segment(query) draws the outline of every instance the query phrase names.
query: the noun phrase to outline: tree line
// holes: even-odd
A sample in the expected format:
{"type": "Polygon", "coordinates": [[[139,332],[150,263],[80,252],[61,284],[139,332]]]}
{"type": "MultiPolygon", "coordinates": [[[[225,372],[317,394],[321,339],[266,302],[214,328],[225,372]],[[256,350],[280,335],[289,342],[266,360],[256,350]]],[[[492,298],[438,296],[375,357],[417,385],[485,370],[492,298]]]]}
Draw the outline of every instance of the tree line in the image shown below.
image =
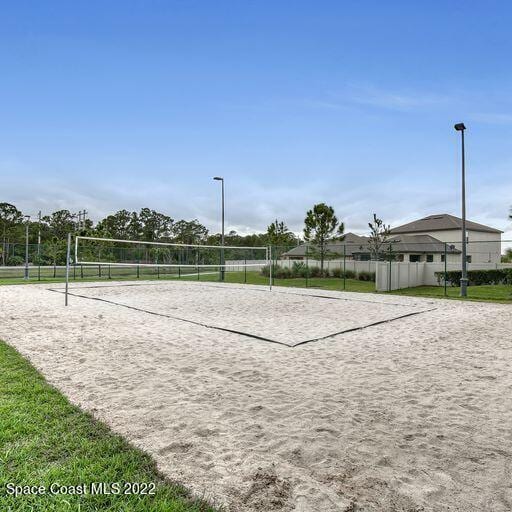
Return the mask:
{"type": "MultiPolygon", "coordinates": [[[[35,220],[27,218],[14,204],[0,203],[0,235],[2,239],[0,250],[0,265],[21,265],[24,261],[23,251],[28,227],[28,242],[33,246],[40,243],[44,248],[43,252],[32,252],[30,260],[32,264],[63,264],[67,234],[125,240],[139,240],[145,242],[164,242],[200,245],[221,245],[221,233],[212,233],[196,219],[188,220],[177,220],[165,214],[149,208],[142,208],[138,211],[120,210],[103,218],[95,224],[89,219],[77,221],[76,215],[66,209],[59,210],[35,220]],[[9,250],[18,244],[18,251],[9,250]]],[[[344,237],[344,223],[338,220],[333,207],[323,203],[318,203],[305,213],[303,239],[291,232],[284,221],[275,220],[268,225],[266,232],[244,235],[231,231],[225,235],[225,245],[237,247],[277,246],[280,253],[303,242],[309,243],[312,257],[320,259],[320,267],[323,271],[324,261],[331,256],[327,245],[335,241],[342,241],[344,237]]],[[[379,253],[381,246],[389,235],[389,228],[374,213],[373,222],[369,222],[370,232],[369,247],[372,252],[379,253]]],[[[275,257],[280,256],[276,250],[275,257]]]]}
{"type": "MultiPolygon", "coordinates": [[[[31,247],[40,243],[45,248],[41,264],[62,264],[62,255],[66,242],[67,234],[126,240],[154,241],[187,244],[221,245],[221,233],[212,233],[196,219],[188,220],[183,219],[177,220],[168,215],[149,208],[142,208],[138,211],[120,210],[107,216],[96,223],[89,219],[79,222],[75,214],[66,209],[59,210],[38,219],[29,218],[13,204],[0,202],[0,265],[18,265],[24,262],[23,254],[28,226],[28,241],[31,247]],[[15,245],[19,246],[17,251],[12,250],[15,245]]],[[[290,231],[284,222],[276,220],[267,226],[266,232],[243,235],[231,230],[225,236],[225,245],[251,247],[273,245],[292,247],[300,243],[300,239],[290,231]]],[[[37,258],[33,255],[30,262],[38,263],[37,258]]]]}

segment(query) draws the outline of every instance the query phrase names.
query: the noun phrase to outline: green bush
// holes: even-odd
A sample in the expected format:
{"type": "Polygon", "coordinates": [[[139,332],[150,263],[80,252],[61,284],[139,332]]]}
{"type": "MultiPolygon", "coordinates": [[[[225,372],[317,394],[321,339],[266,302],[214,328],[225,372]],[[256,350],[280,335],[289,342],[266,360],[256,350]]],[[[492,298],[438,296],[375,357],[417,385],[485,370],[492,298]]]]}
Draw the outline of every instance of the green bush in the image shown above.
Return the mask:
{"type": "Polygon", "coordinates": [[[25,260],[23,257],[19,256],[12,256],[8,258],[6,264],[9,266],[20,266],[25,264],[25,260]]]}
{"type": "MultiPolygon", "coordinates": [[[[287,279],[292,277],[292,272],[290,269],[281,267],[278,265],[272,264],[272,274],[273,278],[278,279],[287,279]]],[[[261,274],[266,277],[269,277],[270,273],[270,265],[265,265],[261,270],[261,274]]]]}
{"type": "Polygon", "coordinates": [[[345,272],[340,268],[333,268],[331,272],[331,276],[335,278],[340,278],[340,279],[344,277],[347,279],[354,279],[356,278],[356,274],[354,271],[350,270],[346,270],[345,272]]]}
{"type": "Polygon", "coordinates": [[[357,274],[357,279],[361,281],[375,281],[375,272],[362,271],[357,274]]]}
{"type": "Polygon", "coordinates": [[[342,278],[343,276],[343,272],[341,268],[335,268],[331,270],[331,276],[334,278],[342,278]]]}
{"type": "Polygon", "coordinates": [[[308,275],[308,269],[304,262],[294,262],[291,270],[292,274],[292,277],[299,278],[306,278],[308,275]]]}
{"type": "MultiPolygon", "coordinates": [[[[468,271],[468,275],[469,285],[476,286],[485,285],[508,284],[512,284],[512,269],[491,269],[487,270],[472,270],[468,271]]],[[[460,285],[460,280],[462,276],[462,271],[448,271],[446,274],[446,282],[451,286],[456,287],[460,285]]],[[[436,272],[435,275],[437,278],[439,284],[443,283],[445,279],[445,272],[436,272]]]]}
{"type": "Polygon", "coordinates": [[[320,267],[319,267],[314,266],[309,268],[309,276],[315,278],[321,277],[322,275],[320,267]]]}

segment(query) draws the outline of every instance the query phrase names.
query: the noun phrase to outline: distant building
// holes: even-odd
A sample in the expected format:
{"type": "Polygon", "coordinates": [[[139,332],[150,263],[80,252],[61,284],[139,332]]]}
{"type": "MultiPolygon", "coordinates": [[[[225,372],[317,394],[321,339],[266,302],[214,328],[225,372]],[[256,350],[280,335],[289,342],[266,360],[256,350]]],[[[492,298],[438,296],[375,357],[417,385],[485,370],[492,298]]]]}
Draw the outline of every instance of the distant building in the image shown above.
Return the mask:
{"type": "MultiPolygon", "coordinates": [[[[431,216],[391,229],[391,235],[387,242],[382,248],[381,259],[385,259],[391,245],[392,260],[407,262],[444,262],[446,257],[447,262],[452,263],[460,262],[461,254],[461,231],[462,219],[448,214],[431,216]]],[[[467,255],[469,263],[499,263],[501,256],[501,231],[497,229],[470,221],[466,221],[466,230],[469,243],[467,255]]],[[[371,253],[368,243],[369,237],[347,233],[341,241],[328,243],[326,247],[327,252],[326,256],[330,259],[339,259],[345,257],[349,260],[367,261],[371,259],[371,253]]],[[[281,255],[283,259],[302,261],[308,258],[313,259],[317,258],[314,249],[305,245],[300,245],[281,255]]]]}
{"type": "MultiPolygon", "coordinates": [[[[462,219],[458,217],[448,214],[441,214],[437,215],[432,215],[394,228],[390,231],[394,235],[426,235],[434,238],[441,242],[446,242],[451,245],[460,253],[462,242],[461,244],[462,219]]],[[[466,229],[468,245],[467,250],[468,262],[473,263],[499,263],[501,258],[501,239],[502,231],[494,228],[471,221],[466,221],[466,229]]],[[[418,253],[411,254],[418,256],[418,253]]],[[[460,255],[458,259],[460,262],[460,255]]]]}
{"type": "MultiPolygon", "coordinates": [[[[398,235],[390,237],[381,249],[380,259],[387,259],[391,246],[391,259],[395,261],[416,262],[424,261],[431,262],[444,261],[445,247],[444,243],[428,235],[398,235]]],[[[331,259],[340,259],[344,257],[348,260],[363,261],[369,261],[372,257],[370,247],[368,243],[369,237],[347,233],[343,240],[326,244],[326,258],[331,259]]],[[[284,259],[302,261],[308,258],[313,260],[318,257],[314,248],[302,244],[288,251],[280,256],[284,259]]],[[[446,250],[448,258],[456,258],[461,252],[453,246],[447,245],[446,250]]]]}

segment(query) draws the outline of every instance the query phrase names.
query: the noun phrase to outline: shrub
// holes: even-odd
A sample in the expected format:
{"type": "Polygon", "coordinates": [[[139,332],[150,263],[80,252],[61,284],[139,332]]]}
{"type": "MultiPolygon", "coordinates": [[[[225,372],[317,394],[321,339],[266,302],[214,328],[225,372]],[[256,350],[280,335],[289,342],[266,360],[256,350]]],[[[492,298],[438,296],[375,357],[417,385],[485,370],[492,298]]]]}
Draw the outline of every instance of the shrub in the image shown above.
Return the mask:
{"type": "MultiPolygon", "coordinates": [[[[273,263],[272,268],[272,277],[276,279],[288,279],[293,277],[291,269],[282,267],[273,263]]],[[[263,267],[260,272],[264,277],[269,277],[270,273],[270,265],[267,265],[263,267]]]]}
{"type": "Polygon", "coordinates": [[[361,281],[375,281],[375,272],[362,271],[357,274],[357,279],[361,281]]]}
{"type": "Polygon", "coordinates": [[[333,268],[331,272],[331,276],[335,278],[342,278],[343,276],[343,272],[341,268],[333,268]]]}
{"type": "Polygon", "coordinates": [[[296,277],[305,278],[308,274],[308,270],[304,262],[294,262],[291,271],[292,277],[296,277]]]}
{"type": "MultiPolygon", "coordinates": [[[[468,271],[468,276],[469,284],[474,286],[504,284],[512,284],[512,269],[490,269],[488,270],[472,270],[468,271]]],[[[446,283],[455,287],[460,285],[460,280],[462,276],[462,271],[448,271],[446,274],[446,283]]],[[[445,272],[436,272],[435,275],[437,278],[439,284],[443,283],[445,279],[445,272]]]]}
{"type": "Polygon", "coordinates": [[[322,277],[322,273],[320,267],[312,266],[314,267],[309,268],[309,276],[315,278],[322,277]]]}
{"type": "Polygon", "coordinates": [[[25,264],[25,260],[23,257],[19,256],[12,256],[8,258],[6,263],[7,263],[8,266],[20,266],[25,264]]]}
{"type": "Polygon", "coordinates": [[[356,278],[356,274],[354,271],[350,270],[346,270],[345,272],[340,268],[333,268],[331,272],[331,276],[334,278],[338,278],[342,279],[344,277],[347,279],[354,279],[356,278]]]}

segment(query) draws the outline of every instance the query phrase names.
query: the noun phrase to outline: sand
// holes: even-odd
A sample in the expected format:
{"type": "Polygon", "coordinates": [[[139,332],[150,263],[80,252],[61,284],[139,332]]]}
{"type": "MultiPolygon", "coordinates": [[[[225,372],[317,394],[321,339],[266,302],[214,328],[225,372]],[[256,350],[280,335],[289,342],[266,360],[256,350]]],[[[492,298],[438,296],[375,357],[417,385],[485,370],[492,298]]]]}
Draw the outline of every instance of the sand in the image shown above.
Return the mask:
{"type": "Polygon", "coordinates": [[[230,511],[512,511],[512,306],[504,305],[279,288],[270,293],[266,288],[234,285],[170,282],[128,286],[123,283],[73,285],[69,308],[64,308],[62,294],[48,290],[62,285],[0,286],[0,337],[22,352],[63,394],[152,455],[163,473],[230,511]],[[256,339],[257,334],[279,343],[256,339]],[[222,330],[238,330],[252,336],[222,330]]]}

